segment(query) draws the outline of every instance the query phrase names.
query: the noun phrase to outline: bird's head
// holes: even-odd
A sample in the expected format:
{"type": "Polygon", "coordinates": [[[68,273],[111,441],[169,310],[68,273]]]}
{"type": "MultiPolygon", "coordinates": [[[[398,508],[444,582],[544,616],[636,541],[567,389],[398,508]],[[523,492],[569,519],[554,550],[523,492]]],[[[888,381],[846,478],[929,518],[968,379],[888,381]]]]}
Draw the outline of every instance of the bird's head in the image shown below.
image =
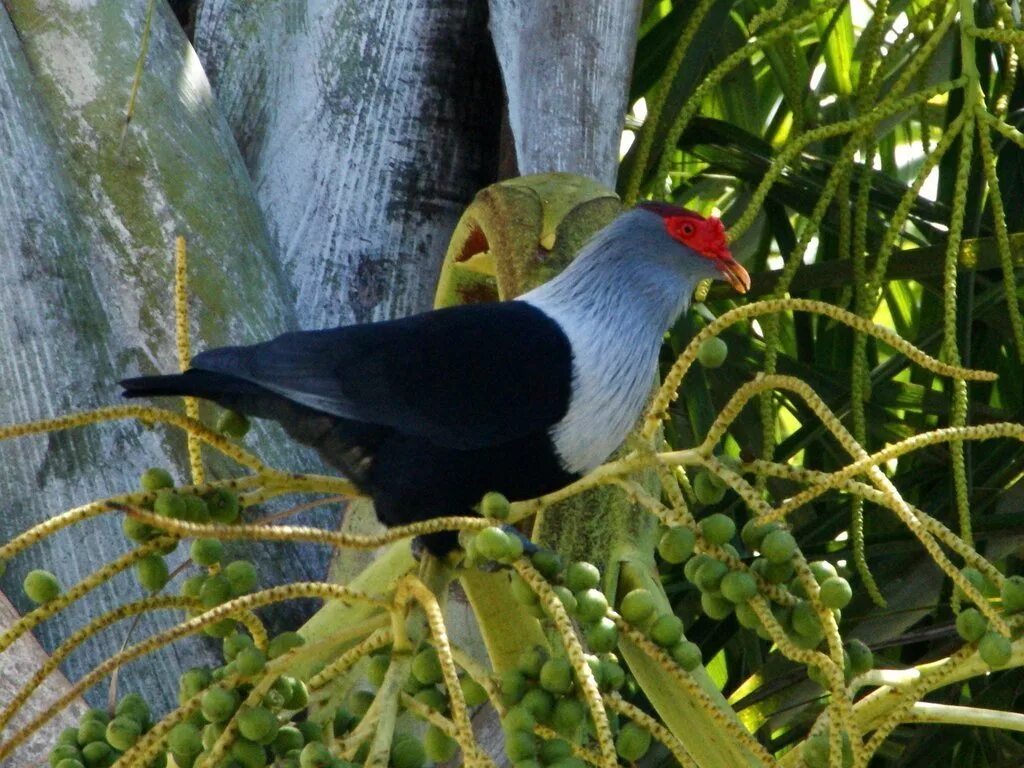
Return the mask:
{"type": "Polygon", "coordinates": [[[728,247],[724,226],[717,217],[706,218],[697,213],[671,204],[659,202],[644,202],[619,218],[630,219],[631,223],[642,236],[647,257],[663,262],[684,273],[695,283],[705,279],[726,280],[738,293],[746,293],[750,287],[750,277],[744,267],[734,260],[728,247]]]}

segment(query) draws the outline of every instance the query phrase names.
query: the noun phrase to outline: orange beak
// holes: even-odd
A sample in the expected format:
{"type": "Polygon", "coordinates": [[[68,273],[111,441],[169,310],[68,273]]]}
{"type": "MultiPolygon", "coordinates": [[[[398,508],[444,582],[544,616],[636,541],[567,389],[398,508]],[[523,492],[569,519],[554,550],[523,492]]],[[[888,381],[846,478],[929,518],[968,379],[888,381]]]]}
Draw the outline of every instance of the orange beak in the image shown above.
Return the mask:
{"type": "Polygon", "coordinates": [[[744,267],[733,259],[731,255],[727,253],[716,259],[716,265],[722,273],[724,279],[739,293],[744,294],[750,289],[751,283],[750,276],[744,267]]]}

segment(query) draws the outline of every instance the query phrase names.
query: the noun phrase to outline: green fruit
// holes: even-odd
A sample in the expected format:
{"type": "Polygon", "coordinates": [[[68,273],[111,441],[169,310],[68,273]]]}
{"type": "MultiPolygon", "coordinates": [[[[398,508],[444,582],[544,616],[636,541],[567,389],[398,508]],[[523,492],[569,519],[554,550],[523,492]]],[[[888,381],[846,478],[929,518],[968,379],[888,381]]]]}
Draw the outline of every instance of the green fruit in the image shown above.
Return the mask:
{"type": "Polygon", "coordinates": [[[145,470],[140,479],[140,485],[143,491],[152,492],[167,488],[173,488],[174,484],[173,478],[167,470],[162,468],[155,467],[145,470]]]}
{"type": "Polygon", "coordinates": [[[222,639],[226,637],[237,630],[237,622],[233,619],[227,618],[215,622],[207,626],[203,629],[203,633],[210,637],[222,639]]]}
{"type": "Polygon", "coordinates": [[[694,643],[687,640],[682,640],[674,645],[671,650],[671,654],[674,660],[686,671],[692,671],[702,664],[702,653],[700,647],[694,643]]]}
{"type": "Polygon", "coordinates": [[[978,646],[978,652],[983,661],[991,668],[1003,667],[1009,662],[1012,655],[1012,644],[1010,640],[997,632],[989,631],[980,640],[978,646]]]}
{"type": "Polygon", "coordinates": [[[993,586],[980,571],[972,567],[964,567],[961,571],[962,576],[984,596],[989,597],[995,596],[995,590],[993,586]]]}
{"type": "Polygon", "coordinates": [[[256,586],[258,579],[256,568],[253,563],[247,560],[235,560],[225,566],[222,571],[222,575],[226,578],[230,586],[230,591],[233,596],[240,596],[251,592],[256,586]]]}
{"type": "Polygon", "coordinates": [[[167,743],[171,751],[177,754],[188,755],[196,755],[203,750],[201,731],[192,723],[184,722],[176,725],[168,734],[167,743]]]}
{"type": "Polygon", "coordinates": [[[736,527],[734,521],[726,515],[721,513],[715,513],[699,521],[699,525],[704,536],[711,544],[718,545],[723,545],[731,541],[736,532],[736,527]]]}
{"type": "Polygon", "coordinates": [[[319,742],[312,742],[305,745],[302,749],[300,755],[300,764],[302,768],[327,768],[330,764],[332,757],[326,745],[319,742]]]}
{"type": "Polygon", "coordinates": [[[741,531],[741,539],[746,546],[751,550],[760,550],[764,539],[769,533],[775,530],[779,530],[778,524],[774,523],[762,523],[757,518],[752,518],[745,523],[741,531]]]}
{"type": "Polygon", "coordinates": [[[720,561],[708,558],[697,569],[695,583],[702,591],[714,591],[718,590],[725,576],[729,573],[729,569],[727,565],[720,561]]]}
{"type": "Polygon", "coordinates": [[[568,613],[572,614],[576,611],[577,603],[575,594],[566,587],[561,585],[553,587],[554,592],[568,613]]]}
{"type": "Polygon", "coordinates": [[[80,747],[95,741],[103,741],[106,737],[106,732],[107,724],[101,720],[95,719],[88,719],[81,722],[78,729],[77,736],[78,744],[80,747]]]}
{"type": "Polygon", "coordinates": [[[531,557],[532,564],[549,581],[555,579],[564,567],[561,557],[554,551],[543,549],[538,549],[531,557]]]}
{"type": "Polygon", "coordinates": [[[642,728],[633,722],[627,722],[621,729],[615,742],[616,750],[623,759],[629,762],[634,762],[639,760],[646,754],[650,747],[652,738],[650,732],[642,728]]]}
{"type": "Polygon", "coordinates": [[[128,693],[118,703],[115,708],[115,715],[119,716],[123,715],[134,719],[141,724],[148,722],[150,718],[151,713],[148,705],[143,697],[136,693],[128,693]]]}
{"type": "Polygon", "coordinates": [[[182,519],[189,522],[198,523],[208,523],[210,519],[209,511],[205,502],[199,497],[193,494],[187,494],[182,497],[185,503],[185,511],[182,519]]]}
{"type": "Polygon", "coordinates": [[[691,583],[696,584],[698,570],[706,563],[715,560],[706,554],[699,554],[689,559],[685,564],[683,570],[684,578],[691,583]]]}
{"type": "Polygon", "coordinates": [[[223,639],[222,646],[222,651],[225,658],[230,661],[234,660],[241,651],[255,646],[252,638],[243,632],[235,632],[223,639]]]}
{"type": "Polygon", "coordinates": [[[235,740],[230,749],[230,753],[232,758],[241,764],[242,768],[262,768],[266,765],[267,759],[266,753],[263,747],[249,740],[242,738],[235,740]]]}
{"type": "Polygon", "coordinates": [[[525,694],[529,684],[526,677],[519,671],[515,669],[511,669],[506,671],[502,676],[501,685],[501,691],[503,700],[507,706],[511,706],[519,702],[525,694]]]}
{"type": "Polygon", "coordinates": [[[63,730],[56,740],[56,745],[67,745],[74,746],[77,750],[78,741],[77,739],[78,731],[77,727],[68,727],[63,730]]]}
{"type": "Polygon", "coordinates": [[[217,539],[198,539],[193,541],[190,548],[190,557],[195,564],[202,567],[208,567],[220,562],[224,555],[224,547],[221,541],[217,539]]]}
{"type": "Polygon", "coordinates": [[[766,535],[762,543],[761,552],[770,563],[777,564],[789,563],[797,548],[796,539],[786,530],[775,530],[766,535]]]}
{"type": "Polygon", "coordinates": [[[182,496],[170,489],[163,489],[158,492],[154,504],[154,512],[159,515],[166,517],[177,519],[181,519],[185,516],[187,508],[185,500],[182,496]]]}
{"type": "Polygon", "coordinates": [[[218,417],[216,424],[216,431],[228,437],[235,439],[241,439],[246,435],[250,428],[250,423],[247,417],[239,413],[232,410],[222,410],[218,417]]]}
{"type": "Polygon", "coordinates": [[[850,671],[854,677],[862,674],[873,668],[874,664],[873,654],[869,647],[857,638],[849,642],[846,648],[847,655],[849,659],[850,671]]]}
{"type": "Polygon", "coordinates": [[[460,678],[460,686],[467,706],[472,707],[481,705],[487,701],[488,697],[485,689],[473,679],[467,675],[460,678]]]}
{"type": "Polygon", "coordinates": [[[179,704],[183,704],[189,699],[196,695],[210,684],[211,680],[210,671],[206,668],[193,668],[188,670],[180,676],[179,683],[179,704]]]}
{"type": "Polygon", "coordinates": [[[576,614],[582,623],[595,622],[606,615],[608,608],[608,601],[604,594],[597,589],[591,588],[576,592],[576,614]]]}
{"type": "Polygon", "coordinates": [[[624,596],[619,607],[619,611],[624,620],[632,624],[640,625],[646,622],[654,613],[657,607],[657,601],[649,590],[640,588],[632,590],[624,596]]]}
{"type": "Polygon", "coordinates": [[[235,690],[216,687],[208,690],[203,694],[200,705],[203,716],[210,722],[218,723],[228,720],[236,711],[240,703],[240,696],[235,690]]]}
{"type": "MultiPolygon", "coordinates": [[[[294,725],[302,734],[305,743],[323,742],[323,730],[320,724],[309,720],[305,720],[294,725]]],[[[335,736],[345,733],[359,720],[342,706],[335,712],[334,723],[335,736]]]]}
{"type": "Polygon", "coordinates": [[[399,735],[394,739],[391,749],[391,763],[394,768],[420,768],[426,763],[426,755],[424,747],[419,740],[409,736],[399,735]]]}
{"type": "Polygon", "coordinates": [[[426,758],[433,762],[445,762],[451,760],[455,755],[458,749],[458,743],[437,726],[431,725],[426,731],[423,744],[426,758]]]}
{"type": "Polygon", "coordinates": [[[754,630],[758,629],[761,625],[760,620],[753,608],[747,603],[740,603],[735,605],[734,611],[738,621],[742,627],[754,630]]]}
{"type": "Polygon", "coordinates": [[[508,533],[500,528],[492,526],[480,531],[475,538],[476,551],[486,560],[501,561],[510,558],[513,546],[508,533]]]}
{"type": "Polygon", "coordinates": [[[584,720],[586,713],[585,705],[578,698],[561,698],[556,701],[551,720],[551,727],[562,736],[570,737],[574,735],[579,726],[584,720]]]}
{"type": "Polygon", "coordinates": [[[570,563],[565,572],[563,580],[566,587],[574,593],[597,587],[600,582],[600,573],[597,567],[591,563],[583,561],[570,563]]]}
{"type": "Polygon", "coordinates": [[[57,763],[55,768],[85,768],[84,764],[80,761],[76,759],[64,759],[57,763]]]}
{"type": "Polygon", "coordinates": [[[81,749],[82,760],[87,768],[102,768],[106,766],[112,765],[117,756],[109,743],[101,741],[96,741],[86,745],[81,749]]]}
{"type": "MultiPolygon", "coordinates": [[[[50,753],[48,759],[51,768],[55,767],[58,763],[65,759],[72,760],[77,760],[84,762],[83,753],[77,748],[77,734],[75,744],[69,743],[58,743],[50,753]]],[[[103,742],[92,742],[95,743],[105,743],[103,742]]]]}
{"type": "Polygon", "coordinates": [[[809,641],[813,641],[815,645],[823,639],[824,633],[820,619],[814,610],[812,605],[806,601],[800,601],[793,606],[790,618],[791,625],[795,632],[809,641]]]}
{"type": "Polygon", "coordinates": [[[660,538],[658,546],[658,553],[665,562],[672,564],[679,564],[689,559],[693,554],[696,538],[694,531],[684,526],[673,526],[665,531],[660,538]]]}
{"type": "Polygon", "coordinates": [[[546,690],[555,694],[566,694],[573,688],[573,673],[571,665],[568,660],[562,657],[556,657],[546,660],[541,669],[539,679],[540,685],[546,690]]]}
{"type": "Polygon", "coordinates": [[[542,742],[538,751],[538,756],[543,765],[554,765],[557,761],[568,758],[572,755],[572,745],[563,739],[559,738],[542,742]]]}
{"type": "Polygon", "coordinates": [[[261,707],[248,707],[239,712],[236,719],[240,733],[246,738],[262,745],[267,745],[274,741],[277,735],[279,723],[276,715],[268,709],[261,707]]]}
{"type": "Polygon", "coordinates": [[[847,580],[841,577],[834,576],[825,579],[820,585],[820,598],[823,604],[828,608],[835,610],[840,610],[846,607],[852,599],[853,595],[851,586],[847,580]]]}
{"type": "Polygon", "coordinates": [[[1016,575],[1009,577],[1005,580],[1001,590],[1001,594],[1003,606],[1003,610],[1008,613],[1016,613],[1024,610],[1024,576],[1016,575]]]}
{"type": "Polygon", "coordinates": [[[672,614],[663,614],[657,618],[651,626],[649,631],[651,639],[657,644],[666,648],[670,648],[680,641],[682,637],[683,627],[682,620],[672,614]]]}
{"type": "Polygon", "coordinates": [[[165,560],[160,555],[150,554],[138,561],[135,566],[136,576],[141,586],[149,592],[156,592],[163,589],[169,579],[169,569],[165,560]]]}
{"type": "Polygon", "coordinates": [[[273,753],[279,756],[283,756],[292,751],[297,750],[301,750],[305,742],[302,732],[296,727],[292,725],[284,725],[279,728],[276,736],[271,746],[273,753]]]}
{"type": "Polygon", "coordinates": [[[391,662],[391,658],[390,654],[378,654],[371,657],[367,665],[366,674],[367,679],[370,684],[378,688],[382,685],[391,662]]]}
{"type": "Polygon", "coordinates": [[[697,360],[703,367],[710,368],[718,368],[724,363],[728,353],[728,347],[725,341],[719,337],[715,336],[703,341],[697,350],[697,360]]]}
{"type": "Polygon", "coordinates": [[[217,489],[204,496],[210,518],[215,522],[228,525],[238,519],[240,509],[237,495],[227,489],[217,489]]]}
{"type": "Polygon", "coordinates": [[[510,759],[516,762],[527,760],[534,757],[537,751],[537,739],[532,733],[520,730],[516,730],[506,735],[505,742],[505,749],[506,753],[510,759]]]}
{"type": "Polygon", "coordinates": [[[38,604],[44,604],[56,598],[61,593],[61,588],[56,576],[48,570],[36,569],[30,571],[25,577],[23,583],[23,590],[29,599],[38,604]]]}
{"type": "Polygon", "coordinates": [[[726,619],[734,610],[734,604],[720,595],[720,593],[707,592],[703,592],[700,599],[702,612],[710,618],[714,620],[719,621],[726,619]]]}
{"type": "Polygon", "coordinates": [[[618,629],[615,623],[609,618],[603,617],[596,622],[588,626],[585,631],[586,642],[591,651],[597,653],[607,653],[612,651],[618,646],[618,629]]]}
{"type": "Polygon", "coordinates": [[[160,535],[160,531],[147,524],[126,515],[122,519],[121,523],[123,532],[128,539],[136,543],[144,543],[153,539],[160,535]]]}
{"type": "Polygon", "coordinates": [[[518,705],[516,709],[522,709],[528,712],[538,722],[549,722],[554,707],[555,699],[552,693],[542,688],[535,688],[528,691],[518,705]]]}
{"type": "Polygon", "coordinates": [[[480,512],[482,516],[500,520],[505,520],[509,517],[510,511],[510,505],[509,501],[503,494],[496,492],[488,492],[483,497],[480,503],[480,512]]]}
{"type": "Polygon", "coordinates": [[[956,627],[957,631],[964,640],[968,642],[975,642],[979,640],[984,636],[988,629],[988,619],[974,607],[962,610],[956,619],[956,627]]]}
{"type": "Polygon", "coordinates": [[[705,505],[717,504],[723,499],[727,490],[719,485],[706,470],[702,470],[696,474],[693,484],[693,489],[698,502],[705,505]]]}
{"type": "Polygon", "coordinates": [[[124,751],[134,745],[141,735],[142,728],[139,722],[132,718],[124,716],[119,716],[112,719],[105,729],[106,742],[116,749],[124,751]]]}
{"type": "Polygon", "coordinates": [[[744,603],[758,593],[756,579],[749,573],[741,571],[730,571],[721,579],[720,590],[724,598],[735,604],[744,603]]]}
{"type": "Polygon", "coordinates": [[[207,723],[202,730],[202,745],[205,750],[211,750],[226,728],[226,724],[214,723],[207,723]]]}
{"type": "Polygon", "coordinates": [[[516,668],[528,678],[535,679],[539,677],[541,669],[544,663],[550,658],[550,654],[545,649],[540,646],[532,646],[521,653],[517,659],[516,668]]]}
{"type": "Polygon", "coordinates": [[[528,709],[520,705],[518,705],[508,710],[501,722],[503,731],[507,734],[517,731],[523,731],[531,733],[536,725],[536,720],[534,716],[528,709]]]}
{"type": "Polygon", "coordinates": [[[428,646],[414,656],[411,663],[411,672],[422,685],[433,685],[443,681],[443,672],[437,652],[433,647],[428,646]]]}
{"type": "Polygon", "coordinates": [[[440,690],[436,686],[431,686],[422,689],[415,694],[414,698],[425,705],[432,709],[442,713],[446,712],[448,708],[448,697],[440,690]]]}
{"type": "Polygon", "coordinates": [[[828,561],[817,561],[809,563],[809,567],[812,573],[819,585],[823,584],[829,578],[837,577],[838,573],[834,565],[828,561]]]}
{"type": "Polygon", "coordinates": [[[204,608],[210,609],[228,601],[232,598],[232,591],[230,581],[222,574],[213,574],[206,578],[200,590],[199,598],[204,608]]]}
{"type": "Polygon", "coordinates": [[[355,690],[350,695],[348,701],[347,709],[356,717],[361,718],[365,715],[375,698],[375,696],[372,692],[364,690],[355,690]]]}

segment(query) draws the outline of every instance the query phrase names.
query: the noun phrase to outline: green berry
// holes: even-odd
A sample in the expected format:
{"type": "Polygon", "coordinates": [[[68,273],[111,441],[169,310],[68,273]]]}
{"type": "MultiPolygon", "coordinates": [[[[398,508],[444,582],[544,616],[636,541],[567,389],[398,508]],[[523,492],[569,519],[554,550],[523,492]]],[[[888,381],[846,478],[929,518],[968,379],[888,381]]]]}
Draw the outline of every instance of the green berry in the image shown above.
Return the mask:
{"type": "Polygon", "coordinates": [[[862,674],[873,668],[874,664],[873,654],[868,646],[857,638],[849,642],[846,648],[847,655],[849,659],[850,669],[851,675],[856,676],[862,674]]]}
{"type": "Polygon", "coordinates": [[[685,526],[675,526],[667,529],[662,535],[658,545],[658,553],[665,562],[672,564],[682,563],[690,558],[693,554],[696,538],[695,532],[685,526]]]}
{"type": "Polygon", "coordinates": [[[202,567],[208,567],[220,562],[224,555],[224,547],[221,541],[217,539],[198,539],[193,541],[190,548],[190,557],[195,564],[202,567]]]}
{"type": "Polygon", "coordinates": [[[766,535],[763,541],[761,550],[763,555],[770,563],[781,564],[789,562],[797,549],[796,539],[786,530],[775,530],[766,535]]]}
{"type": "Polygon", "coordinates": [[[359,718],[365,715],[375,698],[375,696],[372,692],[364,690],[356,690],[351,693],[348,700],[347,709],[355,716],[359,718]]]}
{"type": "Polygon", "coordinates": [[[851,586],[845,578],[834,576],[825,579],[820,586],[820,598],[823,604],[828,608],[835,610],[840,610],[846,607],[852,599],[853,595],[851,586]]]}
{"type": "Polygon", "coordinates": [[[209,511],[205,502],[200,497],[193,494],[187,494],[183,496],[185,504],[185,511],[183,519],[189,522],[200,523],[208,523],[210,519],[209,511]]]}
{"type": "Polygon", "coordinates": [[[267,708],[261,707],[247,707],[238,713],[237,720],[239,731],[244,737],[262,745],[270,744],[276,738],[279,725],[277,716],[267,708]]]}
{"type": "Polygon", "coordinates": [[[77,734],[78,745],[81,747],[90,742],[104,740],[106,736],[107,719],[91,718],[83,718],[79,726],[77,734]]]}
{"type": "Polygon", "coordinates": [[[238,498],[236,494],[227,489],[217,489],[204,496],[210,518],[216,523],[229,524],[237,520],[240,508],[238,498]]]}
{"type": "Polygon", "coordinates": [[[556,657],[547,660],[541,668],[539,679],[540,685],[546,690],[555,694],[566,694],[573,688],[573,674],[571,665],[567,659],[560,657],[556,657]]]}
{"type": "Polygon", "coordinates": [[[148,722],[150,718],[151,713],[148,705],[143,697],[136,693],[128,693],[118,703],[115,708],[115,715],[119,716],[123,715],[134,719],[141,724],[148,722]]]}
{"type": "Polygon", "coordinates": [[[108,742],[100,741],[96,741],[86,745],[81,749],[82,760],[87,768],[103,768],[112,764],[117,755],[114,754],[114,750],[108,742]]]}
{"type": "Polygon", "coordinates": [[[551,720],[551,727],[562,736],[573,736],[584,719],[586,714],[585,704],[575,697],[567,697],[556,700],[551,720]]]}
{"type": "Polygon", "coordinates": [[[248,635],[243,632],[234,632],[222,641],[222,649],[225,660],[233,661],[243,649],[254,647],[253,639],[248,635]]]}
{"type": "Polygon", "coordinates": [[[211,750],[226,728],[226,724],[220,723],[207,723],[202,730],[202,745],[205,750],[211,750]]]}
{"type": "Polygon", "coordinates": [[[693,484],[694,493],[697,499],[701,504],[708,505],[719,503],[725,497],[726,489],[717,484],[706,470],[701,470],[697,474],[693,484]]]}
{"type": "Polygon", "coordinates": [[[305,639],[296,632],[288,631],[279,634],[269,641],[267,653],[268,658],[273,659],[278,657],[290,650],[301,646],[305,644],[305,639]]]}
{"type": "Polygon", "coordinates": [[[957,631],[964,640],[968,642],[975,642],[979,640],[984,636],[988,629],[988,619],[974,607],[962,610],[956,619],[956,627],[957,631]]]}
{"type": "Polygon", "coordinates": [[[203,629],[203,633],[210,637],[222,639],[228,636],[237,629],[237,621],[231,618],[227,618],[215,622],[207,626],[203,629]]]}
{"type": "Polygon", "coordinates": [[[455,755],[458,749],[458,743],[437,726],[431,725],[426,731],[423,744],[426,758],[433,762],[445,762],[451,760],[455,755]]]}
{"type": "Polygon", "coordinates": [[[621,602],[619,610],[624,620],[632,624],[642,625],[653,615],[657,607],[657,601],[651,592],[646,589],[639,588],[631,591],[624,596],[621,602]]]}
{"type": "Polygon", "coordinates": [[[304,746],[300,754],[300,762],[301,768],[327,768],[332,761],[332,757],[326,745],[319,742],[311,742],[304,746]]]}
{"type": "Polygon", "coordinates": [[[760,620],[753,608],[747,603],[739,603],[734,606],[734,611],[738,621],[742,627],[754,630],[758,629],[761,625],[760,620]]]}
{"type": "Polygon", "coordinates": [[[480,503],[480,512],[482,516],[502,520],[506,520],[510,513],[510,505],[509,501],[503,494],[496,492],[488,492],[483,497],[480,503]]]}
{"type": "Polygon", "coordinates": [[[585,636],[588,647],[595,653],[607,653],[612,651],[618,646],[618,629],[614,621],[607,617],[603,617],[596,622],[588,626],[585,631],[585,636]]]}
{"type": "Polygon", "coordinates": [[[394,768],[422,768],[426,761],[425,749],[418,739],[408,736],[400,735],[394,739],[391,749],[391,763],[394,768]]]}
{"type": "Polygon", "coordinates": [[[700,647],[694,643],[687,640],[682,640],[674,645],[671,650],[671,654],[674,660],[686,671],[691,671],[697,668],[702,662],[702,653],[700,647]]]}
{"type": "Polygon", "coordinates": [[[801,601],[793,605],[790,617],[791,624],[796,633],[815,645],[823,639],[824,633],[820,619],[809,602],[801,601]]]}
{"type": "Polygon", "coordinates": [[[809,563],[809,567],[812,573],[819,585],[823,584],[829,578],[837,577],[838,573],[835,567],[831,562],[822,560],[809,563]]]}
{"type": "Polygon", "coordinates": [[[210,671],[206,668],[197,667],[188,670],[182,674],[179,680],[179,704],[183,704],[208,686],[211,681],[211,676],[210,671]]]}
{"type": "Polygon", "coordinates": [[[597,589],[591,588],[576,592],[576,614],[583,623],[595,622],[606,615],[608,608],[608,601],[604,594],[597,589]]]}
{"type": "Polygon", "coordinates": [[[720,593],[710,592],[703,592],[700,599],[702,612],[710,618],[717,621],[723,620],[729,616],[735,608],[735,604],[720,595],[720,593]]]}
{"type": "Polygon", "coordinates": [[[253,563],[247,560],[236,560],[229,563],[223,568],[222,573],[229,583],[230,591],[233,596],[240,596],[251,592],[256,586],[258,579],[256,568],[253,563]]]}
{"type": "Polygon", "coordinates": [[[704,368],[718,368],[725,362],[728,352],[728,347],[725,341],[716,336],[708,339],[701,343],[697,352],[697,360],[704,368]]]}
{"type": "Polygon", "coordinates": [[[522,709],[530,713],[535,720],[539,722],[548,722],[553,711],[555,699],[552,693],[542,688],[535,688],[528,691],[520,702],[516,709],[522,709]]]}
{"type": "Polygon", "coordinates": [[[77,738],[78,730],[76,727],[68,727],[63,730],[56,740],[56,745],[69,745],[77,748],[78,742],[77,738]]]}
{"type": "Polygon", "coordinates": [[[29,599],[38,604],[44,604],[56,598],[61,593],[61,588],[56,576],[48,570],[36,569],[30,571],[25,577],[23,583],[23,590],[29,599]]]}
{"type": "Polygon", "coordinates": [[[150,592],[156,592],[163,589],[169,579],[169,570],[166,562],[160,555],[150,554],[138,561],[135,566],[137,580],[143,588],[150,592]]]}
{"type": "Polygon", "coordinates": [[[422,689],[415,694],[414,698],[432,709],[442,713],[446,712],[448,708],[448,697],[435,686],[431,686],[422,689]]]}
{"type": "Polygon", "coordinates": [[[652,738],[650,732],[633,722],[627,722],[621,729],[615,742],[616,750],[623,759],[629,762],[634,762],[639,760],[646,754],[650,747],[652,738]]]}
{"type": "Polygon", "coordinates": [[[717,513],[700,520],[699,525],[704,536],[711,544],[718,545],[723,545],[731,541],[736,532],[736,527],[734,522],[728,515],[717,513]]]}
{"type": "Polygon", "coordinates": [[[167,743],[171,751],[177,754],[188,755],[197,755],[203,749],[201,732],[193,723],[183,722],[176,725],[168,734],[167,743]]]}
{"type": "Polygon", "coordinates": [[[154,504],[154,512],[159,515],[166,517],[177,519],[181,519],[185,516],[187,508],[185,500],[182,496],[170,489],[162,489],[157,494],[154,504]]]}
{"type": "Polygon", "coordinates": [[[460,686],[467,706],[472,707],[481,705],[487,701],[488,697],[486,691],[482,686],[469,676],[463,676],[460,680],[460,686]]]}
{"type": "Polygon", "coordinates": [[[203,694],[200,705],[203,716],[210,722],[217,723],[227,721],[236,711],[240,703],[240,696],[235,690],[215,687],[208,690],[203,694]]]}
{"type": "Polygon", "coordinates": [[[501,561],[509,558],[513,546],[510,540],[510,535],[500,528],[492,526],[479,532],[476,537],[476,550],[483,558],[493,561],[501,561]]]}
{"type": "Polygon", "coordinates": [[[411,667],[412,673],[421,684],[430,685],[437,684],[443,680],[443,672],[437,652],[433,647],[428,646],[415,655],[412,660],[411,667]]]}
{"type": "Polygon", "coordinates": [[[746,546],[751,550],[760,550],[764,539],[768,533],[780,529],[776,523],[763,523],[754,518],[752,518],[745,523],[741,531],[741,539],[746,546]]]}
{"type": "Polygon", "coordinates": [[[1008,613],[1016,613],[1024,610],[1024,576],[1014,575],[1009,577],[1005,580],[1001,590],[1001,594],[1003,606],[1003,610],[1008,613]]]}
{"type": "Polygon", "coordinates": [[[731,571],[722,578],[720,589],[723,597],[735,604],[744,603],[758,593],[756,579],[749,573],[741,571],[731,571]]]}
{"type": "Polygon", "coordinates": [[[141,735],[142,731],[140,723],[132,718],[124,716],[117,716],[106,726],[105,733],[106,740],[113,748],[124,751],[134,745],[141,735]]]}
{"type": "Polygon", "coordinates": [[[160,535],[160,531],[157,529],[132,517],[125,515],[122,519],[121,523],[123,532],[128,539],[136,543],[144,543],[153,539],[160,535]]]}
{"type": "MultiPolygon", "coordinates": [[[[83,753],[77,748],[77,735],[75,743],[58,743],[50,753],[48,757],[49,765],[53,768],[63,760],[77,760],[84,763],[83,753]]],[[[92,742],[95,743],[105,743],[103,742],[92,742]]]]}
{"type": "Polygon", "coordinates": [[[85,768],[84,764],[80,760],[74,759],[64,759],[57,763],[55,768],[85,768]]]}
{"type": "Polygon", "coordinates": [[[167,470],[162,468],[155,467],[145,470],[140,479],[140,487],[145,491],[152,492],[167,488],[173,488],[174,484],[173,478],[167,470]]]}
{"type": "Polygon", "coordinates": [[[267,762],[267,757],[265,749],[260,745],[247,739],[239,738],[235,740],[230,749],[231,757],[236,761],[241,764],[242,768],[263,768],[267,762]]]}
{"type": "Polygon", "coordinates": [[[250,428],[250,422],[246,416],[232,410],[223,410],[219,415],[216,424],[216,431],[228,437],[235,439],[241,439],[246,435],[250,428]]]}
{"type": "Polygon", "coordinates": [[[528,678],[535,679],[539,677],[542,666],[550,657],[549,653],[543,648],[535,645],[522,652],[517,659],[516,668],[528,678]]]}
{"type": "Polygon", "coordinates": [[[728,566],[724,563],[714,559],[706,558],[697,569],[695,581],[696,585],[703,591],[718,591],[724,578],[729,572],[728,566]]]}
{"type": "Polygon", "coordinates": [[[231,599],[232,595],[231,585],[228,579],[222,574],[213,574],[206,578],[201,588],[199,597],[203,606],[208,609],[213,608],[231,599]]]}
{"type": "Polygon", "coordinates": [[[505,671],[502,676],[501,687],[502,697],[507,706],[511,706],[518,703],[525,694],[528,688],[528,683],[527,678],[518,670],[513,669],[505,671]]]}
{"type": "Polygon", "coordinates": [[[649,631],[651,639],[659,645],[666,648],[670,648],[680,641],[682,637],[683,627],[682,619],[672,614],[663,614],[657,618],[651,626],[649,631]]]}
{"type": "Polygon", "coordinates": [[[550,550],[542,549],[538,549],[531,557],[531,561],[534,566],[546,579],[551,580],[555,578],[563,569],[564,565],[561,558],[557,553],[550,550]]]}
{"type": "Polygon", "coordinates": [[[391,662],[391,655],[386,653],[371,656],[367,665],[366,676],[369,683],[375,687],[379,687],[383,684],[386,674],[391,662]]]}
{"type": "Polygon", "coordinates": [[[569,564],[564,575],[564,583],[567,588],[575,593],[588,589],[596,588],[600,582],[600,573],[596,566],[591,563],[583,561],[579,561],[569,564]]]}
{"type": "Polygon", "coordinates": [[[279,756],[283,756],[292,751],[301,750],[305,742],[303,735],[299,728],[292,725],[284,725],[278,729],[276,737],[272,743],[271,748],[274,754],[279,756]]]}
{"type": "MultiPolygon", "coordinates": [[[[305,743],[318,742],[323,742],[323,729],[320,724],[309,720],[305,720],[294,725],[302,734],[305,743]]],[[[333,719],[335,735],[346,733],[359,720],[343,707],[339,707],[333,719]]],[[[370,694],[372,700],[373,694],[370,694]]]]}
{"type": "Polygon", "coordinates": [[[1004,667],[1009,661],[1012,655],[1012,644],[1009,639],[994,631],[989,631],[979,640],[978,651],[983,661],[992,668],[1004,667]]]}

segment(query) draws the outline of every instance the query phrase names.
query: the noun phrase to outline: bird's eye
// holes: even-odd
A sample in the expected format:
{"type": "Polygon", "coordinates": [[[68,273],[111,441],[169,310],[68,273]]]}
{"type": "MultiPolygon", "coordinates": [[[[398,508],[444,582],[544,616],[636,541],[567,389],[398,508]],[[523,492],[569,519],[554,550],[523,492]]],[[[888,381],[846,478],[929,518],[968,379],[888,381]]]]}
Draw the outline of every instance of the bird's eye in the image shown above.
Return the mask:
{"type": "Polygon", "coordinates": [[[693,235],[695,231],[694,225],[690,223],[684,223],[681,229],[683,235],[688,237],[693,235]]]}

